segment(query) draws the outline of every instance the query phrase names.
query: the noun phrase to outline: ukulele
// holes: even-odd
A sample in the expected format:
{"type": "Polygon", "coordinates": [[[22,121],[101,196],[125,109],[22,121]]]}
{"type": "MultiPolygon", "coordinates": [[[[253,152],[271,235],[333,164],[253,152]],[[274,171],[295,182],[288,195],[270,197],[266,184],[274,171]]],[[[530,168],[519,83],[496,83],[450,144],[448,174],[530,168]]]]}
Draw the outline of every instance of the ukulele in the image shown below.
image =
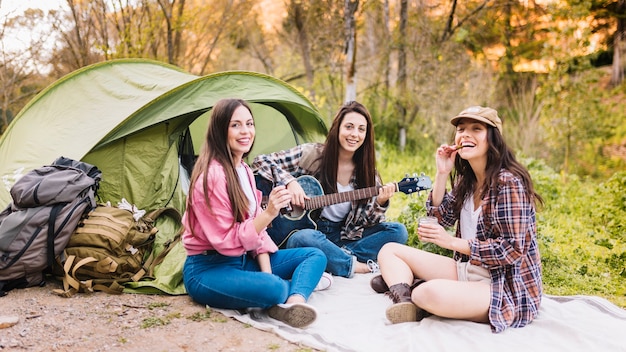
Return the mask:
{"type": "MultiPolygon", "coordinates": [[[[308,175],[304,175],[296,178],[296,180],[310,199],[306,200],[303,208],[294,205],[289,213],[281,213],[272,221],[271,226],[266,229],[272,239],[279,247],[283,248],[290,236],[297,231],[303,229],[317,229],[316,222],[312,219],[311,214],[314,210],[335,204],[369,198],[377,195],[381,186],[376,186],[349,191],[324,195],[322,186],[316,178],[308,175]]],[[[405,194],[410,194],[432,188],[432,183],[429,177],[422,174],[421,176],[415,176],[411,177],[407,176],[395,184],[396,188],[396,192],[401,192],[405,194]]],[[[264,195],[262,203],[263,208],[266,205],[268,196],[272,188],[272,183],[257,175],[256,178],[257,187],[264,195]]]]}

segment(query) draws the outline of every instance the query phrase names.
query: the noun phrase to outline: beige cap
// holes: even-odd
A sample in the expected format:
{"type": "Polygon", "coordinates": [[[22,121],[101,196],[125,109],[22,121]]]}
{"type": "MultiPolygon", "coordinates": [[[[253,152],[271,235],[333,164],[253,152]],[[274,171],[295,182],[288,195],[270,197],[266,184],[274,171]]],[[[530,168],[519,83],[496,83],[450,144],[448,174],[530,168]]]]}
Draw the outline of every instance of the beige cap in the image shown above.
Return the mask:
{"type": "Polygon", "coordinates": [[[477,106],[473,106],[467,108],[451,119],[450,122],[455,126],[458,124],[460,119],[464,118],[468,118],[480,121],[497,128],[502,135],[502,122],[496,110],[488,107],[477,106]]]}

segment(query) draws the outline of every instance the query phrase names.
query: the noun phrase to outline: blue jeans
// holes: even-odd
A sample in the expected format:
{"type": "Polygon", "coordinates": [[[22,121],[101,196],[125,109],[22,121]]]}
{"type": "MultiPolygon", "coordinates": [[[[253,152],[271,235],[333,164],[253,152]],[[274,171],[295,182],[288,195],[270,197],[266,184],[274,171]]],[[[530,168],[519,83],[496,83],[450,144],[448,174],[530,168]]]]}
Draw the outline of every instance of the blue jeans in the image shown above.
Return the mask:
{"type": "Polygon", "coordinates": [[[365,228],[362,238],[358,240],[342,240],[340,234],[343,223],[320,219],[317,223],[317,229],[305,229],[297,231],[290,236],[286,244],[287,248],[314,247],[321,249],[327,257],[327,271],[336,276],[351,277],[355,274],[354,261],[366,262],[370,260],[377,261],[377,255],[384,244],[391,242],[406,244],[408,237],[408,232],[403,224],[395,222],[382,222],[371,227],[365,228]]]}
{"type": "Polygon", "coordinates": [[[286,302],[287,298],[295,294],[301,295],[307,300],[319,281],[326,265],[326,258],[323,252],[316,248],[300,248],[296,249],[282,249],[270,255],[272,274],[261,272],[257,260],[249,255],[244,255],[237,257],[224,256],[220,254],[208,255],[195,255],[187,257],[183,269],[184,284],[188,294],[196,302],[216,308],[227,309],[268,308],[274,305],[286,302]]]}

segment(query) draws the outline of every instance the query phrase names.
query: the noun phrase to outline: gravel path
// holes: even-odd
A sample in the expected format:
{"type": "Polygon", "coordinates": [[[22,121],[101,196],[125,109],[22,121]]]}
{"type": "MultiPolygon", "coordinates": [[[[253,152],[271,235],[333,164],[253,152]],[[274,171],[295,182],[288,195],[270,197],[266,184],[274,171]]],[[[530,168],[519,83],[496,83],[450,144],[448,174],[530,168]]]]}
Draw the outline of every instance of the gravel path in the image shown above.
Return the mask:
{"type": "Polygon", "coordinates": [[[0,326],[6,326],[0,329],[0,351],[145,351],[314,351],[310,348],[291,343],[273,334],[253,328],[195,303],[187,295],[175,296],[132,294],[112,295],[100,292],[89,294],[77,294],[70,298],[63,298],[51,293],[52,289],[61,287],[55,280],[46,286],[9,291],[8,296],[0,297],[0,326]],[[14,319],[18,321],[14,326],[10,321],[14,319]]]}

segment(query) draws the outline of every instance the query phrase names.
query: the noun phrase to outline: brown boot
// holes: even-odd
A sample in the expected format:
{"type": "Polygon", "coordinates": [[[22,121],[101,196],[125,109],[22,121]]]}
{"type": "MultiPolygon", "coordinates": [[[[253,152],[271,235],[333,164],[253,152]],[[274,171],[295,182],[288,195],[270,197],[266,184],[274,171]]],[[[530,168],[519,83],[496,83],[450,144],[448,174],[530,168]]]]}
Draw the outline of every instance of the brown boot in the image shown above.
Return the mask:
{"type": "Polygon", "coordinates": [[[386,313],[387,319],[393,324],[408,322],[413,322],[420,321],[431,314],[413,304],[411,297],[412,288],[413,289],[424,281],[416,282],[416,279],[411,286],[405,283],[393,285],[389,288],[389,292],[387,293],[391,298],[394,304],[387,308],[386,313]]]}
{"type": "MultiPolygon", "coordinates": [[[[376,292],[381,294],[389,291],[389,287],[388,286],[381,275],[377,275],[371,279],[370,284],[371,288],[376,292]]],[[[410,287],[411,292],[415,287],[426,281],[417,278],[416,277],[410,287]]]]}
{"type": "Polygon", "coordinates": [[[371,288],[376,292],[381,294],[386,292],[389,291],[389,288],[385,282],[382,276],[383,275],[377,275],[371,279],[370,284],[371,288]]]}
{"type": "Polygon", "coordinates": [[[390,286],[388,293],[394,304],[387,308],[386,313],[387,319],[393,324],[416,321],[417,307],[411,302],[411,289],[409,285],[405,283],[401,283],[390,286]]]}

